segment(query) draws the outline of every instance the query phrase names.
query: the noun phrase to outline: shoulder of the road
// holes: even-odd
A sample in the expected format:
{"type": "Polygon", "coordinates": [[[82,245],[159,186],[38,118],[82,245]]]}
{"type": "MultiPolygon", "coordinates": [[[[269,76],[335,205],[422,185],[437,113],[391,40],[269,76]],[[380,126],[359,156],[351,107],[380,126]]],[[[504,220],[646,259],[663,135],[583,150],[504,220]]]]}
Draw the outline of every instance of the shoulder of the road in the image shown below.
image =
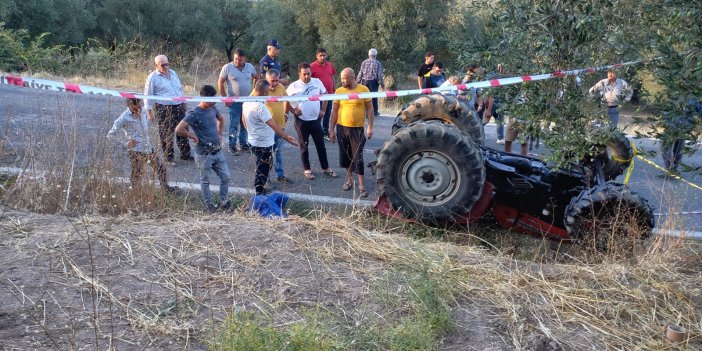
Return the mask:
{"type": "MultiPolygon", "coordinates": [[[[318,205],[325,205],[346,206],[364,209],[370,208],[374,205],[374,201],[313,195],[297,193],[286,193],[290,200],[303,202],[318,205]]],[[[683,230],[674,230],[667,228],[654,228],[654,233],[658,235],[673,237],[682,237],[697,240],[702,240],[702,232],[689,231],[683,230]]],[[[41,177],[42,172],[32,171],[15,167],[0,167],[0,174],[16,176],[41,177]]],[[[251,188],[229,187],[229,193],[245,197],[254,195],[255,191],[251,188]]],[[[186,190],[197,191],[201,190],[200,184],[185,182],[171,182],[170,184],[186,190]]],[[[122,177],[115,177],[111,179],[116,183],[129,184],[129,179],[122,177]]],[[[219,185],[210,185],[211,191],[218,191],[219,185]]]]}

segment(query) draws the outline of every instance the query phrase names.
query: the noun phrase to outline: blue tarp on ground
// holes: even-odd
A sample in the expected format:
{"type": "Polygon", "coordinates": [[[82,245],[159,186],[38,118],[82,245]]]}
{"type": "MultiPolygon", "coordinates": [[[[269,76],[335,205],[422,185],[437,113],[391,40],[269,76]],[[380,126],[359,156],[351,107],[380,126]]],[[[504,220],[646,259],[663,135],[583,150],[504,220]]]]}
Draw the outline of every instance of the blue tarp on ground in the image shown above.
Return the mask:
{"type": "Polygon", "coordinates": [[[271,217],[275,216],[282,217],[287,217],[287,214],[284,210],[289,199],[287,195],[279,192],[273,192],[268,195],[255,195],[252,200],[251,211],[255,211],[264,217],[271,217]]]}

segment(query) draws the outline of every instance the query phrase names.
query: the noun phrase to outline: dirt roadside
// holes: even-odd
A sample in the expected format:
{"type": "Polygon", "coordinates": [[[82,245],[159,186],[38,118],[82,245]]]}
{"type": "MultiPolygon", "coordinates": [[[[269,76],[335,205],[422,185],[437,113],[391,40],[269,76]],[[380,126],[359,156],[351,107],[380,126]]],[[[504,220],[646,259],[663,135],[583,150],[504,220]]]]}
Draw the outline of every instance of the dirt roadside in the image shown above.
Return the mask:
{"type": "MultiPolygon", "coordinates": [[[[674,268],[664,280],[650,276],[656,265],[632,274],[621,263],[605,267],[540,264],[489,253],[478,246],[455,245],[446,241],[420,240],[368,230],[339,221],[311,221],[301,218],[270,220],[240,214],[190,217],[186,215],[155,218],[128,215],[115,217],[45,215],[5,209],[0,219],[0,300],[0,349],[70,350],[91,349],[141,350],[206,349],[221,334],[225,318],[242,309],[269,319],[277,327],[305,322],[306,311],[315,310],[337,316],[334,328],[355,331],[410,318],[408,304],[399,293],[413,288],[403,283],[416,267],[426,265],[439,282],[443,278],[457,288],[446,301],[454,325],[434,346],[442,350],[555,350],[602,349],[611,344],[651,343],[652,349],[666,345],[657,323],[682,310],[683,321],[692,323],[700,314],[699,273],[699,260],[674,268]],[[629,317],[611,317],[625,337],[591,329],[602,321],[589,321],[580,313],[608,313],[610,303],[629,317]],[[660,304],[654,318],[626,319],[637,314],[633,306],[645,303],[660,304]],[[604,284],[611,279],[621,291],[604,284]],[[650,292],[638,298],[642,288],[650,292]],[[650,282],[639,283],[645,275],[650,282]]],[[[694,330],[688,347],[700,347],[698,330],[694,330]]],[[[350,349],[376,349],[357,346],[350,349]]]]}

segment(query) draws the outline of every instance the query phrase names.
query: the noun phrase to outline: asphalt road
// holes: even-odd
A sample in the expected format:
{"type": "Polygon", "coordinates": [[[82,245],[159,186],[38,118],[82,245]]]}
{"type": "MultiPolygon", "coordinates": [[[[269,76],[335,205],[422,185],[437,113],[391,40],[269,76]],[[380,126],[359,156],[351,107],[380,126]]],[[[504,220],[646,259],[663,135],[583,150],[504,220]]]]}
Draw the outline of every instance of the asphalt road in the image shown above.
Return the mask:
{"type": "MultiPolygon", "coordinates": [[[[32,158],[44,167],[59,167],[68,163],[65,158],[75,159],[77,164],[86,166],[91,164],[95,158],[106,158],[114,162],[115,176],[128,177],[129,165],[124,148],[108,141],[104,137],[114,121],[125,108],[124,100],[108,97],[61,93],[4,85],[0,85],[0,131],[3,142],[3,152],[0,158],[0,166],[24,166],[16,154],[25,154],[22,150],[49,150],[49,152],[36,152],[32,158]]],[[[682,221],[689,230],[702,232],[702,191],[683,182],[659,177],[663,173],[650,165],[637,159],[631,180],[630,186],[649,201],[657,215],[657,226],[662,228],[669,219],[676,223],[674,227],[679,228],[682,221]]],[[[352,199],[354,195],[351,191],[343,191],[343,170],[338,167],[338,145],[325,141],[326,151],[331,166],[341,176],[335,179],[322,175],[315,148],[310,139],[310,157],[316,180],[304,179],[298,148],[284,143],[283,154],[286,175],[293,180],[293,185],[272,181],[273,189],[291,193],[325,196],[352,199]]],[[[247,153],[237,156],[225,153],[232,176],[232,187],[252,188],[255,158],[247,153]]],[[[373,138],[367,141],[364,152],[364,159],[366,163],[375,159],[374,150],[378,150],[389,136],[394,116],[381,116],[376,119],[373,138]]],[[[195,163],[178,160],[175,166],[168,166],[169,181],[199,183],[195,163]]],[[[634,139],[636,146],[641,151],[658,150],[658,145],[654,139],[634,139]]],[[[495,144],[495,127],[490,124],[486,127],[486,146],[502,150],[502,145],[495,144]]],[[[366,168],[366,187],[372,198],[376,188],[374,175],[366,168]]],[[[694,167],[702,166],[702,156],[696,154],[691,157],[686,156],[682,161],[694,167]]],[[[702,175],[683,174],[683,178],[702,187],[702,175]]],[[[529,151],[537,155],[549,152],[542,147],[529,151]]],[[[217,107],[228,120],[227,110],[222,104],[217,107]]],[[[153,140],[157,140],[155,123],[151,127],[153,140]]],[[[296,135],[290,122],[285,132],[296,135]]],[[[663,161],[657,156],[651,160],[660,165],[663,161]]],[[[628,120],[624,113],[622,121],[628,120]]],[[[213,177],[213,185],[218,179],[213,177]]]]}

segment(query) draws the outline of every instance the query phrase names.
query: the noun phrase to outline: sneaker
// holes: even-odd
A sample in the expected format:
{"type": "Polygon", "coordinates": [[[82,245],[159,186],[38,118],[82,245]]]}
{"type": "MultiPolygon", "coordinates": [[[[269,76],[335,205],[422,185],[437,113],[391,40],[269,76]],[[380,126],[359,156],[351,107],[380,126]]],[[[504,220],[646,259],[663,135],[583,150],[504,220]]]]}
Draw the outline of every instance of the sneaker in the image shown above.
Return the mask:
{"type": "Polygon", "coordinates": [[[328,131],[327,131],[325,132],[324,133],[324,139],[329,140],[330,142],[331,138],[330,140],[330,135],[328,131]]]}
{"type": "Polygon", "coordinates": [[[276,179],[279,182],[287,183],[289,184],[293,184],[294,182],[290,179],[285,176],[277,176],[276,179]]]}
{"type": "Polygon", "coordinates": [[[496,143],[499,144],[503,145],[504,143],[505,145],[505,140],[503,139],[497,139],[496,143]]]}
{"type": "Polygon", "coordinates": [[[235,156],[239,156],[241,155],[237,148],[235,147],[230,147],[229,150],[231,154],[235,156]]]}
{"type": "Polygon", "coordinates": [[[217,207],[214,205],[209,203],[205,205],[205,212],[208,213],[213,213],[217,211],[217,207]]]}

